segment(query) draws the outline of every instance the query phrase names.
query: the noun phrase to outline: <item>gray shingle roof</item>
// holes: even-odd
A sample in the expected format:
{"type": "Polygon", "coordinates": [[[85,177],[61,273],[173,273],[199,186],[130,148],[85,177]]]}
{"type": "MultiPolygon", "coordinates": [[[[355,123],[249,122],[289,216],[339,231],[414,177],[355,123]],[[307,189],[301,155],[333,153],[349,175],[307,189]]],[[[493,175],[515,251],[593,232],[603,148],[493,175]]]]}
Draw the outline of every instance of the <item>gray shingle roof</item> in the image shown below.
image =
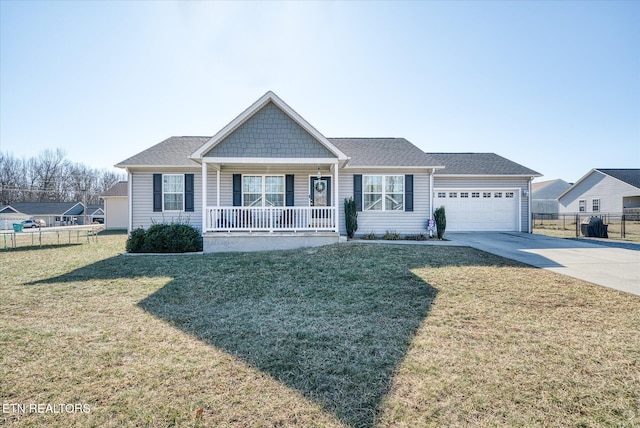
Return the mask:
{"type": "MultiPolygon", "coordinates": [[[[329,141],[351,158],[349,162],[349,166],[385,167],[404,166],[426,167],[443,166],[437,161],[404,138],[328,138],[329,141]]],[[[171,137],[121,162],[116,166],[195,166],[195,163],[187,157],[208,141],[212,137],[171,137]]]]}
{"type": "Polygon", "coordinates": [[[542,182],[532,183],[532,199],[550,199],[554,200],[556,199],[569,188],[572,186],[565,181],[560,179],[556,179],[542,182]]]}
{"type": "Polygon", "coordinates": [[[115,165],[120,167],[133,166],[198,166],[195,162],[189,159],[189,155],[208,141],[212,137],[198,137],[185,136],[181,137],[171,137],[129,158],[115,165]]]}
{"type": "Polygon", "coordinates": [[[11,206],[20,212],[29,215],[61,215],[78,205],[76,208],[69,213],[69,215],[76,215],[83,212],[83,206],[77,202],[14,202],[11,206]]]}
{"type": "Polygon", "coordinates": [[[514,175],[537,176],[542,175],[537,172],[493,153],[427,153],[437,161],[439,165],[444,165],[445,169],[436,171],[436,175],[514,175]]]}
{"type": "Polygon", "coordinates": [[[434,167],[444,165],[425,153],[404,138],[329,138],[327,139],[350,158],[348,166],[353,167],[391,167],[395,166],[402,167],[434,167]]]}
{"type": "Polygon", "coordinates": [[[604,169],[598,168],[597,170],[633,186],[640,188],[640,169],[604,169]]]}
{"type": "Polygon", "coordinates": [[[115,184],[104,192],[102,193],[101,197],[124,197],[128,196],[128,181],[120,181],[115,184]]]}

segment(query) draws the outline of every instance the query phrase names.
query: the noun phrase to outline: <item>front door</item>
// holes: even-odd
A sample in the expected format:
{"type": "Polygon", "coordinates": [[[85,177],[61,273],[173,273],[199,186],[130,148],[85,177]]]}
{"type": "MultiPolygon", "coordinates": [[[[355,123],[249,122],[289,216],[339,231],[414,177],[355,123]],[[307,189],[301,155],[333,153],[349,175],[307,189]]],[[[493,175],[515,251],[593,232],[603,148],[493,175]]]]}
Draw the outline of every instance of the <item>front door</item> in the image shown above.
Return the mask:
{"type": "Polygon", "coordinates": [[[310,186],[310,205],[316,207],[328,207],[332,205],[331,200],[331,177],[323,177],[319,178],[315,177],[311,177],[310,186]]]}

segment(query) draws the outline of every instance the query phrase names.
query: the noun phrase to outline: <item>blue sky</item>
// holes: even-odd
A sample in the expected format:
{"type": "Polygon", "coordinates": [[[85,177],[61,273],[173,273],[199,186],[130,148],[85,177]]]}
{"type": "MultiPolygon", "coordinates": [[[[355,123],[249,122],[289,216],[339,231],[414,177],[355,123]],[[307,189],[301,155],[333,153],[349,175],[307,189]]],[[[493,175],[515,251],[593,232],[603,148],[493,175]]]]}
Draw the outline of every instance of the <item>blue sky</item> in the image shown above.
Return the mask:
{"type": "Polygon", "coordinates": [[[218,2],[42,2],[0,0],[0,150],[20,157],[33,155],[47,148],[64,148],[69,159],[105,169],[172,135],[212,135],[267,91],[271,89],[327,137],[404,137],[428,152],[494,152],[543,173],[546,179],[562,178],[574,182],[592,168],[640,168],[640,1],[576,2],[218,2]]]}

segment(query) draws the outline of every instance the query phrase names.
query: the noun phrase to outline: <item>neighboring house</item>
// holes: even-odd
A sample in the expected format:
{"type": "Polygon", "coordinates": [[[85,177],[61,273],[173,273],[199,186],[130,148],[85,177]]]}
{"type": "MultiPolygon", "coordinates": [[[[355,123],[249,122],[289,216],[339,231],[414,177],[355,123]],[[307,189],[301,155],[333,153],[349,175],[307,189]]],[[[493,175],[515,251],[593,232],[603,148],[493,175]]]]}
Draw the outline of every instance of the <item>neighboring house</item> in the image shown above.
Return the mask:
{"type": "MultiPolygon", "coordinates": [[[[358,211],[358,236],[367,233],[383,234],[390,230],[403,235],[425,232],[427,221],[440,201],[434,201],[436,186],[466,193],[475,201],[477,188],[483,193],[492,192],[490,197],[482,196],[486,203],[494,198],[511,200],[506,205],[513,217],[505,220],[501,214],[492,224],[485,204],[478,207],[484,211],[481,223],[448,221],[448,230],[471,230],[506,230],[529,231],[528,189],[531,181],[538,173],[491,154],[474,154],[470,156],[502,160],[478,174],[473,170],[458,171],[455,166],[448,167],[437,155],[425,153],[404,138],[327,138],[272,92],[268,92],[212,137],[171,137],[117,164],[128,172],[129,230],[163,221],[187,221],[202,230],[205,252],[303,247],[336,242],[346,236],[344,217],[344,198],[354,197],[358,211]],[[506,172],[498,170],[500,165],[515,168],[506,172]]],[[[447,215],[455,219],[456,208],[452,206],[447,215]]],[[[466,213],[476,212],[463,205],[458,205],[466,213]]]]}
{"type": "Polygon", "coordinates": [[[26,214],[20,212],[11,206],[7,205],[5,206],[0,206],[0,229],[12,229],[14,223],[19,223],[22,221],[30,218],[30,216],[26,214]]]}
{"type": "Polygon", "coordinates": [[[559,211],[558,197],[568,189],[571,187],[571,184],[561,179],[544,181],[532,183],[532,213],[546,216],[556,218],[559,211]]]}
{"type": "Polygon", "coordinates": [[[102,194],[101,197],[104,201],[104,209],[105,219],[104,223],[106,229],[129,229],[129,214],[128,191],[128,181],[120,181],[114,185],[102,194]]]}
{"type": "Polygon", "coordinates": [[[87,220],[87,224],[93,224],[97,223],[104,224],[105,218],[104,206],[95,206],[89,205],[86,210],[87,220]]]}
{"type": "Polygon", "coordinates": [[[560,213],[607,213],[640,212],[640,169],[606,169],[598,168],[590,171],[573,185],[558,197],[560,213]]]}
{"type": "Polygon", "coordinates": [[[84,208],[83,204],[79,202],[17,202],[10,205],[15,209],[27,215],[31,218],[45,221],[47,226],[54,226],[78,224],[82,224],[84,208]]]}
{"type": "Polygon", "coordinates": [[[440,165],[445,165],[444,169],[436,171],[434,178],[434,208],[444,206],[447,219],[447,231],[515,231],[530,232],[530,212],[531,180],[542,175],[537,172],[493,153],[429,153],[440,165]]]}

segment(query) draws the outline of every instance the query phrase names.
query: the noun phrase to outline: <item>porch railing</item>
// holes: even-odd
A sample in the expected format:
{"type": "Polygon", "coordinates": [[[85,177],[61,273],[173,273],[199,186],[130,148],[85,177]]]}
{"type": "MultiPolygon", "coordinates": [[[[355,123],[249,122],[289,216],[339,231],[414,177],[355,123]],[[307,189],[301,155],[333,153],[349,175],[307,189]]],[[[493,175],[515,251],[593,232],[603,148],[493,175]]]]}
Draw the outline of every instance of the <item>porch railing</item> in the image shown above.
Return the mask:
{"type": "Polygon", "coordinates": [[[207,207],[205,231],[309,231],[337,231],[336,220],[336,207],[207,207]]]}

